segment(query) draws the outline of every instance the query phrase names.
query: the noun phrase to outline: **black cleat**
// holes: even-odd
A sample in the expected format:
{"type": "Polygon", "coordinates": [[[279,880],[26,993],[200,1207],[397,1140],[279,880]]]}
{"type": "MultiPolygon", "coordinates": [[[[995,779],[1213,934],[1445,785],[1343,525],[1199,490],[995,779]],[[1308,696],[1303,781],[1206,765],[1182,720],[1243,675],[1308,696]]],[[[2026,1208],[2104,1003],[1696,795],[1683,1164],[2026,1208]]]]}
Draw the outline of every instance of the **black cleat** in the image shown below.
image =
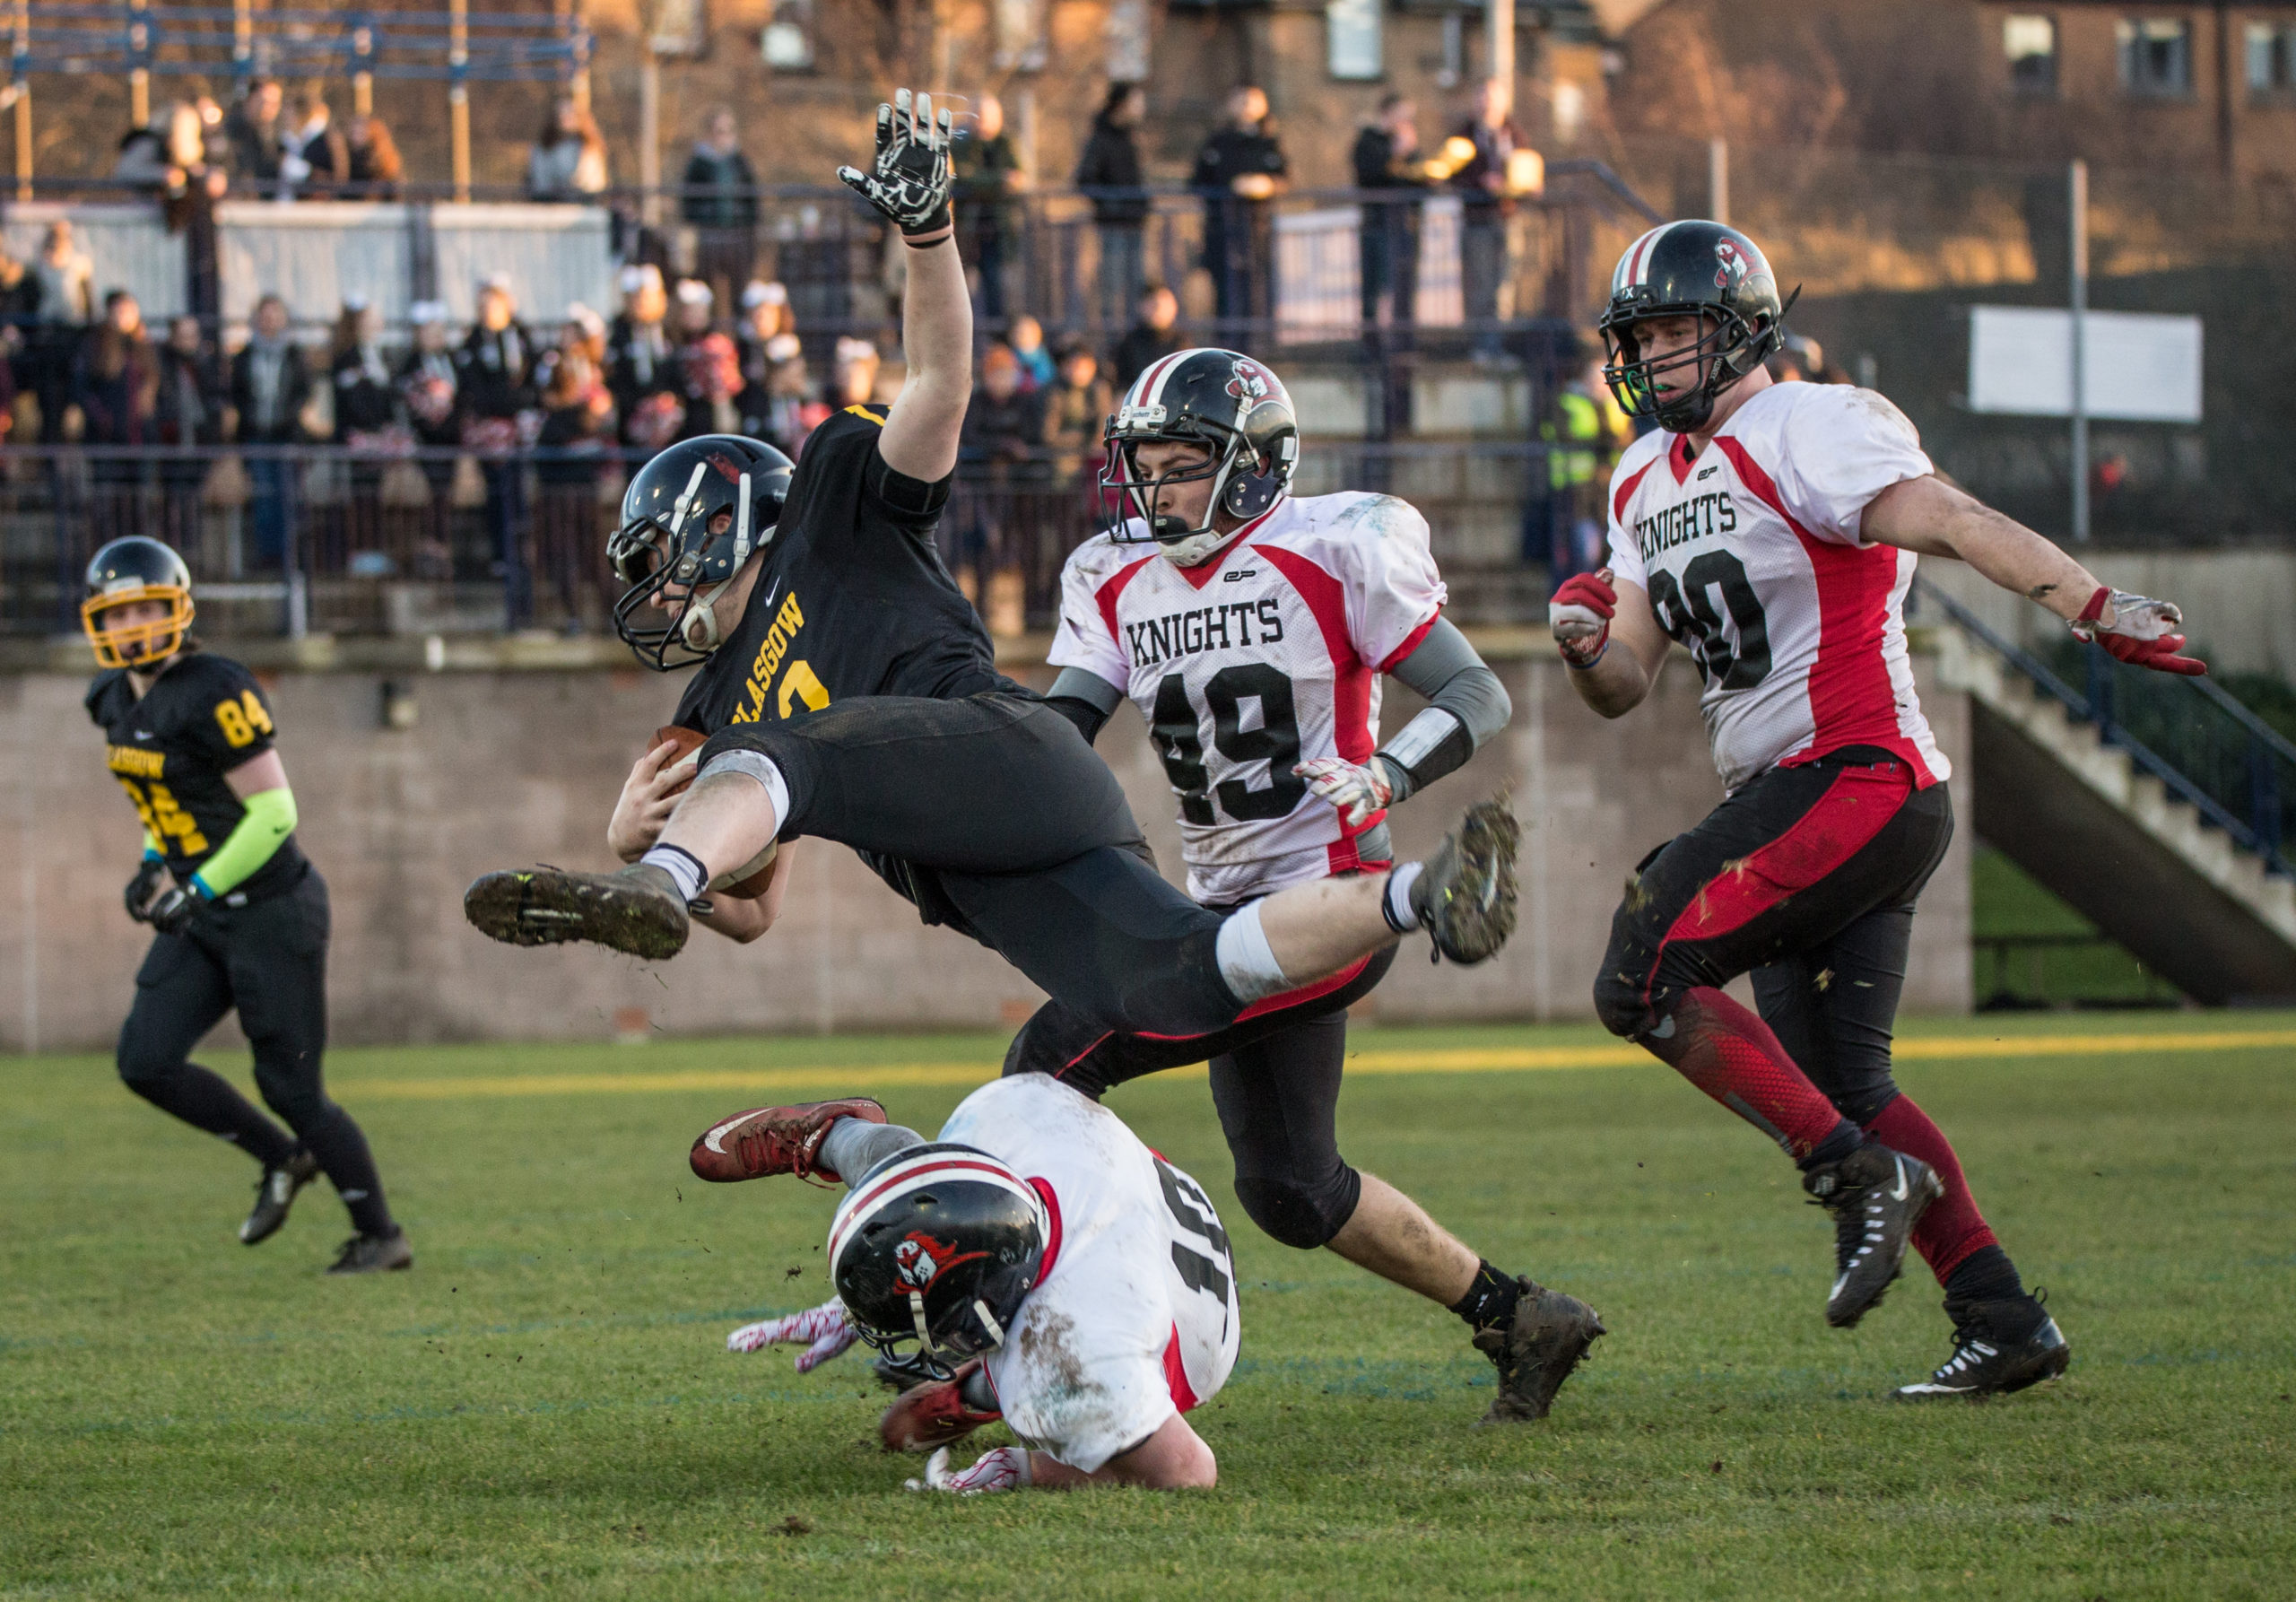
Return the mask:
{"type": "Polygon", "coordinates": [[[1836,1229],[1836,1276],[1825,1308],[1828,1323],[1836,1328],[1851,1328],[1879,1302],[1900,1274],[1910,1234],[1926,1209],[1943,1195],[1944,1187],[1927,1164],[1879,1145],[1867,1145],[1843,1160],[1806,1171],[1803,1183],[1814,1202],[1832,1213],[1836,1229]]]}
{"type": "Polygon", "coordinates": [[[1926,1380],[1900,1387],[1892,1394],[1900,1400],[1917,1400],[1950,1397],[1974,1399],[2012,1393],[2065,1373],[2070,1363],[2070,1347],[2055,1319],[2045,1311],[2039,1295],[2029,1295],[1999,1302],[1957,1303],[1949,1298],[1944,1306],[1955,1323],[1953,1355],[1926,1380]]]}
{"type": "Polygon", "coordinates": [[[1517,888],[1514,867],[1520,826],[1505,798],[1494,798],[1475,804],[1428,860],[1409,890],[1410,906],[1441,956],[1464,965],[1481,962],[1498,952],[1515,930],[1517,916],[1517,888]]]}
{"type": "Polygon", "coordinates": [[[1546,1418],[1555,1396],[1596,1339],[1607,1333],[1598,1315],[1585,1302],[1523,1277],[1518,1281],[1520,1295],[1514,1318],[1506,1325],[1477,1331],[1472,1343],[1492,1359],[1498,1371],[1499,1395],[1479,1424],[1483,1424],[1546,1418]]]}
{"type": "Polygon", "coordinates": [[[661,960],[675,956],[686,942],[690,927],[689,912],[670,875],[660,868],[639,863],[606,875],[549,868],[490,873],[472,883],[465,895],[466,920],[493,939],[520,946],[585,941],[598,944],[644,958],[661,960]]]}
{"type": "Polygon", "coordinates": [[[266,1168],[258,1181],[256,1204],[239,1231],[239,1241],[251,1247],[272,1237],[285,1223],[296,1194],[321,1171],[317,1160],[308,1151],[298,1150],[281,1166],[266,1168]]]}
{"type": "Polygon", "coordinates": [[[356,1234],[345,1242],[335,1262],[325,1272],[330,1276],[344,1276],[409,1269],[414,1258],[403,1228],[396,1227],[387,1234],[356,1234]]]}

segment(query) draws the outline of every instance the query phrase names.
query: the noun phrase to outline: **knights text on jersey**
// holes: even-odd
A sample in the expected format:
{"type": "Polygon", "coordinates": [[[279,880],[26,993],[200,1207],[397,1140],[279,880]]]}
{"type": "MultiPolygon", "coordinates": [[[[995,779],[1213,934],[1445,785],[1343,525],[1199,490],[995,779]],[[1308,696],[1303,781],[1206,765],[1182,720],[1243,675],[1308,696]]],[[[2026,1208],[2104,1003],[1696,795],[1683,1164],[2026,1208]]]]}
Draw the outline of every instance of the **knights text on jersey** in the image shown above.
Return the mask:
{"type": "Polygon", "coordinates": [[[1064,570],[1061,620],[1048,661],[1092,672],[1126,693],[1142,710],[1178,800],[1190,895],[1204,902],[1230,903],[1357,866],[1356,840],[1385,816],[1376,813],[1352,831],[1291,771],[1301,760],[1335,753],[1361,763],[1378,745],[1381,675],[1411,653],[1431,628],[1446,598],[1422,516],[1402,500],[1348,492],[1284,501],[1242,531],[1217,559],[1190,570],[1164,560],[1152,544],[1118,544],[1103,533],[1076,549],[1064,570]]]}
{"type": "Polygon", "coordinates": [[[1923,787],[1951,776],[1918,702],[1901,610],[1917,563],[1913,553],[1862,540],[1859,527],[1865,507],[1887,486],[1933,472],[1911,423],[1883,396],[1866,389],[1796,382],[1776,385],[1752,396],[1694,459],[1686,437],[1655,431],[1628,448],[1611,480],[1611,567],[1618,579],[1645,589],[1662,629],[1690,649],[1705,679],[1701,708],[1718,771],[1733,792],[1770,767],[1805,762],[1849,745],[1880,746],[1909,761],[1923,787]]]}
{"type": "MultiPolygon", "coordinates": [[[[124,668],[98,675],[84,701],[91,718],[106,731],[109,765],[178,881],[187,881],[239,824],[246,809],[224,776],[274,747],[274,723],[269,703],[251,672],[236,661],[194,649],[178,656],[139,700],[124,668]]],[[[307,863],[292,835],[233,892],[258,900],[296,884],[307,863]]]]}
{"type": "Polygon", "coordinates": [[[1150,1151],[1115,1113],[1044,1075],[1021,1074],[991,1082],[965,1099],[942,1127],[938,1139],[986,1150],[1029,1180],[1047,1201],[1053,1232],[1041,1276],[987,1363],[1005,1423],[1024,1442],[1086,1474],[1148,1438],[1171,1416],[1209,1399],[1224,1385],[1239,1353],[1240,1319],[1228,1238],[1205,1192],[1191,1178],[1150,1151]]]}

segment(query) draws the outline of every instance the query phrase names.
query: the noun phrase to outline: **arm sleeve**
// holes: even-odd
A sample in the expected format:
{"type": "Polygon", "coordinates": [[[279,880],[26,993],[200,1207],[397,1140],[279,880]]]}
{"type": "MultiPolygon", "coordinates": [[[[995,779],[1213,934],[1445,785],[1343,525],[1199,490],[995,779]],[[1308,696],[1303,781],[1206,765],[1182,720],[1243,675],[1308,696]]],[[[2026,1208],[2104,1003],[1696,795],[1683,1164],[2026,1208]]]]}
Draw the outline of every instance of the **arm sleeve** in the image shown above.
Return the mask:
{"type": "Polygon", "coordinates": [[[1815,537],[1839,544],[1863,545],[1860,525],[1866,505],[1893,483],[1931,475],[1935,466],[1921,448],[1918,431],[1897,407],[1878,393],[1848,385],[1809,385],[1782,422],[1782,434],[1770,454],[1776,461],[1776,487],[1787,512],[1815,537]]]}
{"type": "Polygon", "coordinates": [[[1123,699],[1123,692],[1096,674],[1082,667],[1064,667],[1045,697],[1046,702],[1075,725],[1089,744],[1093,742],[1123,699]]]}
{"type": "Polygon", "coordinates": [[[1405,501],[1387,496],[1366,496],[1342,516],[1360,519],[1361,526],[1345,543],[1345,560],[1352,570],[1346,588],[1350,638],[1361,659],[1384,673],[1413,651],[1436,622],[1448,596],[1431,553],[1429,527],[1423,517],[1405,501]]]}
{"type": "Polygon", "coordinates": [[[1105,547],[1096,540],[1078,548],[1063,569],[1060,618],[1047,660],[1049,665],[1065,669],[1081,669],[1099,678],[1120,694],[1129,689],[1130,666],[1100,605],[1100,590],[1114,576],[1105,570],[1105,547]]]}
{"type": "Polygon", "coordinates": [[[221,897],[238,886],[268,862],[296,828],[299,816],[291,790],[283,786],[245,797],[243,817],[225,841],[204,862],[194,876],[194,883],[211,898],[221,897]]]}
{"type": "Polygon", "coordinates": [[[1505,727],[1511,718],[1511,701],[1501,682],[1457,629],[1439,618],[1419,646],[1393,668],[1394,675],[1432,702],[1385,744],[1376,755],[1389,770],[1394,800],[1400,801],[1463,765],[1483,744],[1505,727]]]}

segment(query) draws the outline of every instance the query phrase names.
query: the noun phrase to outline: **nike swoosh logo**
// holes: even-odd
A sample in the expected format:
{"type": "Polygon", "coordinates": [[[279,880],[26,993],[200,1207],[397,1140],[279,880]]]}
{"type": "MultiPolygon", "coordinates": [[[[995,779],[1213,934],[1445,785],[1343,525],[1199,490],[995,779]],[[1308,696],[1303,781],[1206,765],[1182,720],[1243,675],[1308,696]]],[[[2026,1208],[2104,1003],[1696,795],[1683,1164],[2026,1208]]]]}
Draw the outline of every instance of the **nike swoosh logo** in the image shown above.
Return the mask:
{"type": "Polygon", "coordinates": [[[781,578],[778,575],[763,601],[763,605],[770,610],[780,587],[781,578]]]}
{"type": "Polygon", "coordinates": [[[1902,1201],[1908,1198],[1910,1191],[1904,1161],[1901,1157],[1895,1160],[1896,1185],[1891,1194],[1892,1199],[1902,1201]]]}
{"type": "Polygon", "coordinates": [[[709,1129],[702,1137],[701,1143],[709,1151],[723,1154],[724,1149],[720,1142],[723,1135],[749,1118],[755,1110],[751,1110],[725,1120],[709,1129]]]}
{"type": "Polygon", "coordinates": [[[132,736],[135,739],[141,741],[148,741],[154,737],[151,731],[136,730],[132,736]]]}

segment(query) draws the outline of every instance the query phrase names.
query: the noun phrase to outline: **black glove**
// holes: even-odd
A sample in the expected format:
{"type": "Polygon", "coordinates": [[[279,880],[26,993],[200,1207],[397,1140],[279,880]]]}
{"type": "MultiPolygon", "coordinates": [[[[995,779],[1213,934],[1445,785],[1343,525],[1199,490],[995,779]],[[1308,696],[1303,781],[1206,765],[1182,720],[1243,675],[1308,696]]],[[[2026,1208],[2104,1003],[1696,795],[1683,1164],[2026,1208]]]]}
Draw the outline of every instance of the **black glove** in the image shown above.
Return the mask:
{"type": "Polygon", "coordinates": [[[161,935],[178,935],[188,926],[205,901],[195,892],[179,886],[170,886],[152,904],[145,919],[161,935]]]}
{"type": "Polygon", "coordinates": [[[128,915],[138,922],[149,921],[149,905],[155,892],[170,878],[163,858],[147,858],[142,860],[135,876],[125,889],[124,902],[128,915]]]}
{"type": "Polygon", "coordinates": [[[946,109],[940,112],[936,127],[930,94],[917,93],[902,88],[891,105],[881,104],[877,116],[875,152],[871,170],[865,173],[846,165],[838,170],[838,177],[900,228],[907,244],[919,248],[939,242],[953,231],[950,205],[952,116],[946,109]]]}

